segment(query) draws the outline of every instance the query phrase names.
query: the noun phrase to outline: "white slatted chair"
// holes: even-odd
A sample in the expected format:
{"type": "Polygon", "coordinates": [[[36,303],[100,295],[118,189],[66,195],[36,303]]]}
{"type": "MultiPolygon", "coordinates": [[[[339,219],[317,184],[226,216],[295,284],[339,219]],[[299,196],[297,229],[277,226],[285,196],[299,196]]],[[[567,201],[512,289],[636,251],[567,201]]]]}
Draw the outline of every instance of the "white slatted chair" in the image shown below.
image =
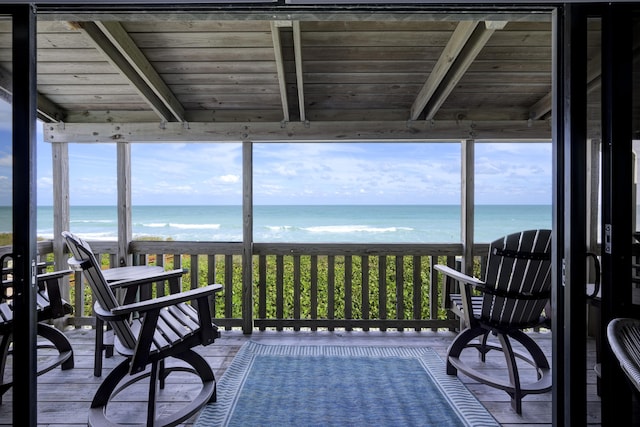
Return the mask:
{"type": "MultiPolygon", "coordinates": [[[[197,346],[210,344],[219,336],[218,327],[211,322],[210,298],[223,287],[217,284],[136,302],[132,298],[144,286],[150,285],[150,280],[112,282],[108,284],[93,253],[83,240],[68,232],[62,233],[72,253],[79,255],[80,259],[74,257],[69,260],[69,267],[82,270],[84,277],[89,284],[96,300],[94,307],[95,315],[110,324],[115,334],[114,349],[126,358],[108,374],[94,396],[89,415],[89,426],[105,426],[118,425],[107,416],[107,407],[113,397],[129,386],[145,378],[149,378],[147,417],[146,426],[176,426],[196,413],[206,404],[215,401],[216,384],[213,371],[204,358],[192,349],[197,346]],[[196,375],[202,384],[199,394],[188,404],[177,411],[157,418],[156,409],[156,388],[165,389],[165,378],[173,371],[191,372],[196,375]],[[113,292],[121,284],[126,286],[124,304],[119,303],[113,292]],[[175,358],[185,362],[188,366],[165,367],[166,358],[175,358]]],[[[183,273],[179,269],[168,274],[183,273]]],[[[154,277],[152,282],[157,282],[158,278],[154,277]]]]}
{"type": "Polygon", "coordinates": [[[607,330],[607,339],[614,355],[617,359],[622,369],[637,392],[640,392],[640,319],[626,318],[615,318],[608,323],[607,330]]]}
{"type": "Polygon", "coordinates": [[[537,343],[522,330],[546,323],[542,312],[550,299],[551,283],[551,230],[529,230],[510,234],[491,243],[484,281],[471,277],[445,265],[435,265],[435,269],[460,283],[462,310],[466,327],[454,340],[448,350],[447,359],[447,374],[456,375],[458,371],[480,382],[505,391],[511,396],[512,406],[519,415],[522,411],[521,400],[527,394],[548,392],[552,387],[550,365],[537,343]],[[481,356],[481,361],[485,362],[487,353],[492,350],[502,351],[506,362],[506,374],[502,376],[491,376],[481,372],[460,357],[465,348],[475,348],[481,356]],[[536,379],[526,383],[522,381],[516,359],[520,359],[536,369],[536,379]],[[522,344],[527,353],[514,350],[510,338],[522,344]],[[478,307],[477,294],[474,309],[474,290],[482,296],[482,304],[478,307]],[[497,336],[499,344],[488,341],[490,333],[497,336]]]}

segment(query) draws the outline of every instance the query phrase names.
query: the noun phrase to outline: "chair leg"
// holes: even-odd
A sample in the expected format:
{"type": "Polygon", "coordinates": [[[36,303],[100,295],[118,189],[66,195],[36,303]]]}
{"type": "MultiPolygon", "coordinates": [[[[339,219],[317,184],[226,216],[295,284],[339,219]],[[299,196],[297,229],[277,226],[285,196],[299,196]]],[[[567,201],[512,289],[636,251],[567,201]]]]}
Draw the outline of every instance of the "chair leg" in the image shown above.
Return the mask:
{"type": "Polygon", "coordinates": [[[113,426],[118,425],[107,418],[107,408],[112,396],[121,392],[129,386],[149,376],[149,398],[147,410],[147,425],[168,427],[178,425],[198,412],[205,404],[216,401],[216,387],[214,373],[210,366],[204,358],[193,350],[187,350],[172,357],[183,360],[189,366],[167,367],[163,368],[165,376],[174,371],[185,371],[195,375],[202,381],[202,388],[197,396],[188,404],[166,417],[154,419],[156,395],[160,372],[160,362],[151,363],[151,368],[135,375],[129,376],[129,367],[132,359],[126,359],[116,366],[105,378],[94,396],[89,414],[88,426],[113,426]]]}
{"type": "Polygon", "coordinates": [[[105,331],[105,323],[101,318],[96,318],[96,328],[95,326],[96,336],[94,350],[94,376],[99,377],[101,376],[103,363],[103,358],[109,358],[113,356],[113,334],[109,327],[105,331]],[[107,340],[106,336],[110,337],[107,340]]]}
{"type": "Polygon", "coordinates": [[[486,331],[483,335],[482,337],[480,346],[478,347],[477,348],[480,353],[480,357],[482,362],[486,362],[486,355],[491,349],[491,348],[487,346],[488,337],[490,332],[486,331]]]}
{"type": "MultiPolygon", "coordinates": [[[[151,363],[151,366],[149,378],[149,390],[148,394],[147,415],[147,427],[153,427],[155,424],[156,398],[156,392],[158,376],[158,361],[151,363]]],[[[162,364],[165,361],[161,361],[162,364]]]]}
{"type": "Polygon", "coordinates": [[[521,388],[520,379],[515,355],[509,339],[505,334],[498,334],[498,338],[500,342],[505,359],[511,385],[513,388],[512,392],[507,391],[511,396],[511,405],[517,414],[521,414],[522,410],[521,401],[523,396],[521,388]]]}
{"type": "Polygon", "coordinates": [[[463,350],[468,347],[469,342],[484,334],[486,330],[479,328],[466,328],[459,334],[456,337],[450,346],[447,353],[446,373],[449,375],[457,375],[457,370],[454,365],[450,361],[450,357],[458,358],[463,350]]]}
{"type": "Polygon", "coordinates": [[[2,404],[2,397],[7,390],[12,387],[12,382],[7,383],[3,383],[4,379],[4,374],[6,366],[6,361],[8,354],[10,345],[12,341],[12,333],[8,333],[4,335],[0,341],[0,404],[2,404]]]}
{"type": "Polygon", "coordinates": [[[457,336],[451,344],[447,353],[446,372],[450,375],[455,375],[459,372],[484,384],[501,389],[508,393],[511,398],[511,403],[516,413],[521,414],[522,407],[521,402],[523,397],[528,394],[546,392],[552,389],[551,372],[548,361],[541,349],[531,337],[519,330],[510,331],[509,335],[498,333],[499,343],[491,343],[487,341],[487,330],[479,326],[466,329],[457,336]],[[502,351],[505,358],[508,371],[509,382],[498,378],[493,379],[459,359],[463,349],[475,347],[483,356],[491,350],[502,351]],[[518,369],[517,358],[536,368],[537,381],[522,383],[518,369]],[[517,352],[512,348],[511,339],[518,341],[529,353],[517,352]],[[478,337],[482,339],[480,343],[471,342],[478,337]]]}
{"type": "Polygon", "coordinates": [[[95,333],[96,333],[94,349],[94,376],[100,377],[102,372],[102,354],[104,338],[104,323],[102,319],[96,317],[96,322],[95,333]]]}
{"type": "Polygon", "coordinates": [[[65,335],[59,330],[54,327],[40,323],[37,323],[37,334],[51,342],[55,347],[59,354],[57,361],[53,362],[50,366],[47,366],[38,371],[38,375],[47,372],[60,364],[62,370],[72,369],[74,366],[73,350],[69,341],[65,335]]]}
{"type": "Polygon", "coordinates": [[[551,368],[545,355],[541,349],[535,341],[529,336],[520,330],[515,330],[510,333],[510,336],[524,346],[530,355],[532,361],[537,369],[548,369],[551,368]]]}

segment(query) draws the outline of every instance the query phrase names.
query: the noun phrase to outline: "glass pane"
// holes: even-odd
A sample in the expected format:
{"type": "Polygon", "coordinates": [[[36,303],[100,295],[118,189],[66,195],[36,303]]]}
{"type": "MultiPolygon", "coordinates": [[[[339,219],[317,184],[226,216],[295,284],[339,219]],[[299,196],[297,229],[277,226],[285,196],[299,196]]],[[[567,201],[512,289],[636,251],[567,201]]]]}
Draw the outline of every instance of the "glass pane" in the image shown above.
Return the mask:
{"type": "Polygon", "coordinates": [[[475,143],[475,199],[474,240],[479,243],[489,243],[499,237],[510,233],[528,229],[544,228],[550,229],[552,225],[552,142],[540,142],[532,143],[518,142],[516,143],[475,143]]]}
{"type": "Polygon", "coordinates": [[[254,144],[254,241],[382,243],[431,242],[459,242],[460,238],[461,159],[459,143],[319,143],[273,144],[254,144]]]}
{"type": "MultiPolygon", "coordinates": [[[[70,230],[88,240],[117,240],[118,236],[117,219],[117,171],[116,144],[69,144],[69,190],[70,230]]],[[[40,224],[41,230],[46,229],[44,225],[40,224]]]]}
{"type": "Polygon", "coordinates": [[[242,145],[238,143],[217,143],[177,144],[132,144],[132,208],[133,238],[139,240],[220,241],[242,241],[242,145]]]}
{"type": "Polygon", "coordinates": [[[0,15],[0,256],[6,252],[10,252],[13,241],[12,236],[13,230],[12,219],[13,160],[12,151],[12,114],[11,110],[12,76],[12,21],[8,18],[0,15]]]}

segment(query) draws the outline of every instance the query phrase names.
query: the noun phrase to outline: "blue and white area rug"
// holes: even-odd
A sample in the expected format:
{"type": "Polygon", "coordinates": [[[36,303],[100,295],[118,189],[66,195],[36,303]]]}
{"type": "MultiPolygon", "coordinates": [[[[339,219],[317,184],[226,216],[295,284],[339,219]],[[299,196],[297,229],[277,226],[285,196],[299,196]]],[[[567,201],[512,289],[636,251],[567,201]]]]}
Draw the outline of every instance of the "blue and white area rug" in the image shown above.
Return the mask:
{"type": "Polygon", "coordinates": [[[351,426],[375,427],[443,426],[500,426],[457,377],[446,374],[443,360],[430,348],[394,347],[267,345],[247,341],[217,384],[217,403],[208,404],[198,417],[195,427],[232,426],[351,426]]]}

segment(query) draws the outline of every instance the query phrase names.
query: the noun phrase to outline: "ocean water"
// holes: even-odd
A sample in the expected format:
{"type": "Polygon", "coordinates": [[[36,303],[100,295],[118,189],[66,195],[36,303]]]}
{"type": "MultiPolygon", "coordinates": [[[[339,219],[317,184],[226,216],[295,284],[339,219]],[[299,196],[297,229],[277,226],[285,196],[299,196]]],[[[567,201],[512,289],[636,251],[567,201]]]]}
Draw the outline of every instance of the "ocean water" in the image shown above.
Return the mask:
{"type": "MultiPolygon", "coordinates": [[[[311,243],[324,242],[355,243],[446,243],[459,242],[461,229],[460,207],[453,205],[362,205],[296,206],[285,205],[281,206],[254,206],[254,242],[284,242],[311,243]]],[[[242,241],[242,208],[238,206],[133,206],[132,213],[134,238],[154,237],[186,241],[242,241]]],[[[551,205],[481,205],[476,207],[475,226],[475,242],[488,242],[511,232],[535,228],[551,228],[551,205]]],[[[117,236],[117,212],[115,206],[71,206],[70,230],[89,240],[115,240],[117,236]]],[[[53,238],[53,207],[38,207],[37,235],[44,238],[53,238]]],[[[11,232],[11,207],[0,207],[0,232],[11,232]]]]}

